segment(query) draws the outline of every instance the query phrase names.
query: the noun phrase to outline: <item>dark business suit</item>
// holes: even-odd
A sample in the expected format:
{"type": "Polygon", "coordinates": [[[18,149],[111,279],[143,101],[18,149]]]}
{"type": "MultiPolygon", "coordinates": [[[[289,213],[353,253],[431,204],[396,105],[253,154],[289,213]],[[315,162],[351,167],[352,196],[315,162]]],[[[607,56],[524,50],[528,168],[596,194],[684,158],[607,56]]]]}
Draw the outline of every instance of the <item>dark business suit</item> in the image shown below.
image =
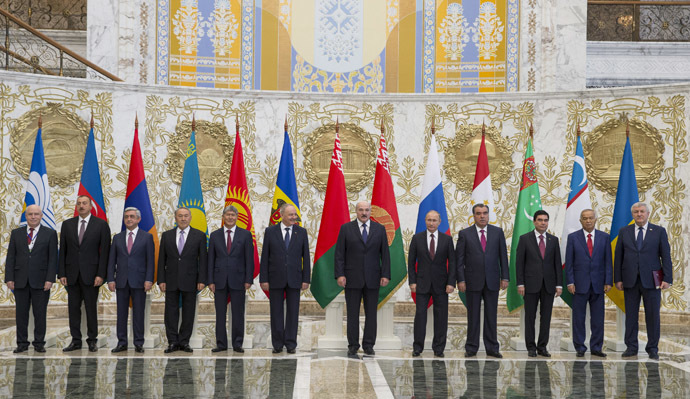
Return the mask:
{"type": "Polygon", "coordinates": [[[165,311],[164,320],[168,345],[188,346],[192,333],[196,307],[197,283],[207,283],[207,243],[206,234],[200,230],[189,227],[184,240],[184,244],[181,254],[178,250],[177,228],[166,231],[161,235],[158,263],[157,280],[158,284],[166,283],[165,300],[165,311]],[[179,324],[179,312],[180,298],[182,303],[182,323],[179,324]]]}
{"type": "Polygon", "coordinates": [[[17,346],[25,348],[29,346],[28,335],[29,309],[32,308],[34,317],[34,339],[32,344],[36,347],[45,345],[46,322],[46,313],[50,292],[44,290],[45,282],[55,282],[58,260],[57,235],[56,231],[45,226],[40,226],[35,235],[33,247],[30,251],[27,242],[27,227],[23,226],[12,230],[8,246],[5,267],[5,282],[14,281],[14,293],[16,304],[16,330],[17,346]]]}
{"type": "Polygon", "coordinates": [[[135,346],[144,346],[144,323],[146,294],[144,285],[147,281],[153,283],[155,266],[155,250],[153,236],[139,227],[132,246],[131,253],[128,253],[127,247],[128,235],[130,231],[126,229],[114,236],[110,252],[107,276],[107,282],[115,282],[116,286],[117,310],[117,330],[118,346],[127,346],[127,323],[129,312],[129,301],[132,300],[132,321],[134,337],[133,342],[135,346]]]}
{"type": "Polygon", "coordinates": [[[359,308],[363,298],[365,317],[364,335],[362,342],[362,346],[365,350],[372,349],[375,343],[377,327],[376,321],[380,278],[391,278],[390,264],[390,257],[386,230],[382,225],[371,220],[368,221],[367,239],[366,244],[363,240],[358,219],[341,226],[336,244],[334,272],[336,279],[342,276],[346,277],[345,294],[347,313],[347,330],[348,346],[350,350],[359,350],[359,308]]]}
{"type": "Polygon", "coordinates": [[[280,349],[284,346],[289,350],[296,349],[300,295],[302,283],[310,283],[310,259],[308,233],[305,229],[293,223],[287,249],[285,239],[285,226],[280,223],[266,228],[263,242],[260,269],[260,283],[269,283],[269,294],[272,342],[274,349],[280,349]],[[283,303],[287,300],[287,314],[284,321],[283,303]]]}
{"type": "Polygon", "coordinates": [[[519,237],[516,255],[516,284],[525,288],[524,298],[525,314],[525,338],[527,350],[547,350],[549,338],[551,315],[556,287],[562,287],[562,268],[561,253],[558,238],[546,232],[544,233],[545,247],[545,254],[542,258],[538,244],[538,240],[534,230],[519,237]],[[538,305],[540,309],[540,324],[538,341],[535,346],[535,326],[536,314],[538,305]]]}
{"type": "Polygon", "coordinates": [[[252,284],[254,268],[254,250],[252,234],[248,231],[235,226],[235,230],[230,253],[227,252],[227,237],[222,227],[211,234],[208,255],[208,285],[215,284],[216,337],[218,348],[224,349],[228,347],[226,322],[227,310],[227,299],[230,295],[232,318],[231,341],[233,348],[242,348],[244,333],[245,291],[244,284],[252,284]]]}
{"type": "Polygon", "coordinates": [[[108,222],[91,215],[85,229],[81,245],[79,241],[80,217],[74,217],[64,221],[61,228],[59,258],[58,278],[67,277],[68,308],[70,332],[73,343],[81,344],[82,337],[81,326],[81,303],[84,302],[87,324],[87,342],[96,344],[98,335],[98,320],[97,305],[100,286],[94,288],[94,281],[96,277],[101,277],[105,281],[106,277],[111,238],[111,233],[108,222]]]}
{"type": "Polygon", "coordinates": [[[456,274],[455,252],[452,239],[449,235],[435,231],[435,255],[433,260],[430,255],[428,241],[428,230],[413,235],[408,254],[408,278],[409,284],[416,284],[416,310],[414,322],[414,337],[413,350],[421,353],[424,348],[424,341],[426,333],[427,311],[429,300],[433,298],[434,326],[434,337],[432,343],[432,350],[436,353],[443,353],[445,348],[448,322],[448,295],[446,291],[446,285],[455,286],[456,274]]]}
{"type": "Polygon", "coordinates": [[[586,337],[585,323],[587,304],[589,302],[591,323],[590,350],[595,351],[601,351],[603,345],[605,316],[604,285],[612,286],[612,275],[613,271],[610,240],[610,236],[605,232],[598,230],[594,231],[592,255],[590,256],[585,236],[587,233],[582,229],[569,234],[566,249],[565,269],[566,273],[565,285],[575,284],[575,293],[573,297],[572,317],[573,343],[576,351],[583,352],[587,350],[584,341],[586,337]]]}
{"type": "Polygon", "coordinates": [[[644,300],[645,315],[648,337],[646,350],[649,354],[658,353],[658,343],[660,335],[660,317],[661,291],[655,287],[652,271],[663,270],[663,281],[670,285],[673,281],[672,270],[672,263],[667,233],[663,227],[649,223],[641,248],[637,247],[637,233],[638,229],[635,224],[626,226],[620,229],[617,240],[614,259],[614,282],[623,282],[626,317],[625,342],[627,349],[637,353],[638,347],[638,320],[640,297],[644,300]]]}
{"type": "Polygon", "coordinates": [[[465,351],[476,354],[479,344],[481,301],[484,300],[484,311],[483,334],[484,345],[487,352],[499,352],[499,344],[497,340],[497,306],[501,280],[509,280],[509,269],[505,237],[502,229],[492,225],[485,226],[487,243],[486,250],[482,250],[477,227],[473,225],[459,232],[456,248],[457,275],[458,283],[466,282],[466,296],[468,312],[468,331],[465,351]]]}

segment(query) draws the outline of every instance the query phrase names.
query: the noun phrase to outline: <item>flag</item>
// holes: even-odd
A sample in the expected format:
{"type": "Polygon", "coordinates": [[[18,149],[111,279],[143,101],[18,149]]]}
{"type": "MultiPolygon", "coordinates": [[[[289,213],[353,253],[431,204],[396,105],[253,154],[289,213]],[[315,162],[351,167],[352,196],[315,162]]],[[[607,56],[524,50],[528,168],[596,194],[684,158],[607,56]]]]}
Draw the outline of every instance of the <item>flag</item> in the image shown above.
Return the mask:
{"type": "Polygon", "coordinates": [[[389,245],[391,268],[391,280],[387,286],[379,288],[379,308],[385,304],[405,281],[407,276],[407,271],[402,236],[392,180],[389,168],[387,148],[382,129],[376,167],[371,206],[371,219],[385,227],[389,245]]]}
{"type": "MultiPolygon", "coordinates": [[[[583,210],[592,208],[591,200],[589,195],[588,182],[585,165],[583,150],[578,127],[577,144],[570,185],[570,192],[567,202],[565,216],[565,222],[560,244],[561,254],[563,265],[562,271],[564,284],[566,281],[565,264],[568,235],[581,229],[580,216],[583,210]]],[[[562,292],[561,299],[572,308],[573,297],[565,286],[562,292]]]]}
{"type": "Polygon", "coordinates": [[[475,176],[471,200],[471,205],[480,204],[486,204],[489,208],[489,223],[495,224],[497,218],[493,198],[493,193],[492,189],[488,159],[486,149],[484,129],[484,124],[482,127],[482,138],[476,165],[475,176]]]}
{"type": "MultiPolygon", "coordinates": [[[[613,215],[610,233],[612,251],[612,255],[615,259],[615,249],[619,232],[622,227],[634,223],[631,213],[631,208],[633,204],[639,202],[639,198],[630,140],[627,136],[623,154],[613,215]]],[[[623,292],[615,288],[615,284],[607,294],[610,299],[623,311],[625,311],[623,292]]]]}
{"type": "Polygon", "coordinates": [[[287,123],[285,126],[284,140],[273,199],[271,213],[269,221],[270,226],[281,222],[280,207],[285,203],[293,205],[296,209],[297,213],[297,224],[300,225],[302,221],[294,169],[293,157],[290,140],[287,130],[287,123]]]}
{"type": "MultiPolygon", "coordinates": [[[[98,160],[95,145],[95,141],[93,125],[93,117],[92,119],[90,132],[88,138],[82,169],[82,173],[78,192],[78,196],[86,196],[90,198],[92,205],[91,214],[96,217],[101,219],[107,222],[107,217],[103,194],[98,160]]],[[[74,217],[79,214],[75,205],[74,217]]]]}
{"type": "Polygon", "coordinates": [[[253,241],[254,251],[254,266],[253,279],[259,274],[260,266],[255,230],[251,209],[249,194],[246,177],[242,146],[239,131],[239,125],[237,122],[236,127],[236,133],[235,144],[229,180],[226,195],[224,207],[232,205],[238,210],[237,226],[247,230],[251,233],[253,241]]]}
{"type": "Polygon", "coordinates": [[[52,200],[50,194],[50,188],[49,184],[42,140],[42,124],[39,118],[37,137],[36,136],[29,178],[27,184],[22,213],[20,219],[20,226],[27,225],[25,212],[27,207],[31,205],[38,205],[41,209],[43,213],[41,221],[41,225],[54,229],[56,229],[56,219],[53,211],[52,200]]]}
{"type": "MultiPolygon", "coordinates": [[[[146,182],[145,174],[138,135],[138,122],[135,120],[135,128],[126,193],[124,207],[136,207],[141,212],[141,219],[138,226],[139,228],[152,234],[154,243],[155,253],[155,266],[158,262],[159,241],[146,182]]],[[[126,228],[123,220],[122,227],[123,232],[126,228]]],[[[157,276],[157,267],[154,267],[155,273],[157,276]]],[[[153,280],[156,281],[156,275],[153,280]]]]}
{"type": "Polygon", "coordinates": [[[524,157],[523,166],[521,187],[519,193],[512,239],[510,255],[510,280],[507,292],[507,307],[510,313],[519,308],[524,304],[523,299],[517,292],[516,277],[516,254],[519,237],[524,234],[534,229],[533,216],[536,211],[542,209],[541,204],[536,172],[536,164],[533,152],[532,137],[528,141],[524,157]]]}
{"type": "Polygon", "coordinates": [[[192,131],[189,144],[187,148],[179,198],[178,203],[178,207],[184,207],[189,209],[192,217],[191,218],[190,226],[205,233],[207,238],[207,243],[209,237],[203,197],[201,186],[195,135],[195,124],[193,120],[192,127],[192,131]]]}
{"type": "Polygon", "coordinates": [[[350,221],[350,217],[343,170],[341,145],[336,123],[336,133],[326,192],[315,252],[311,289],[312,295],[323,309],[344,289],[337,284],[334,272],[334,263],[335,247],[341,226],[350,221]]]}

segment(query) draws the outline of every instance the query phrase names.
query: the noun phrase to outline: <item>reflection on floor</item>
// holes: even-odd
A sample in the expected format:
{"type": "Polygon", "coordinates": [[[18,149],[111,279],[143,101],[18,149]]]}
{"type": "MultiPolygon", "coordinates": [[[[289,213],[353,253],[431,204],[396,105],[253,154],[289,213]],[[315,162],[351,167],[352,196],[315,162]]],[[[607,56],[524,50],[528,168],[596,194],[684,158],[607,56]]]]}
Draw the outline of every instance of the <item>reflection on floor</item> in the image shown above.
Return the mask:
{"type": "Polygon", "coordinates": [[[647,360],[646,356],[625,360],[613,352],[603,361],[596,358],[576,358],[574,354],[565,352],[555,353],[553,358],[529,359],[524,353],[504,351],[505,359],[486,358],[481,352],[476,358],[465,359],[460,351],[447,351],[443,360],[426,353],[413,360],[408,351],[377,351],[376,356],[347,357],[345,351],[300,352],[296,355],[273,355],[266,349],[247,350],[244,354],[225,353],[219,356],[205,349],[188,354],[165,355],[161,349],[148,350],[143,354],[136,354],[131,350],[122,355],[114,355],[104,349],[96,353],[83,352],[72,355],[63,354],[59,349],[50,349],[40,356],[31,350],[18,356],[4,351],[0,357],[0,397],[115,398],[167,397],[274,398],[373,398],[517,397],[540,398],[551,397],[596,398],[624,397],[673,398],[690,397],[690,366],[667,357],[658,362],[647,360]]]}

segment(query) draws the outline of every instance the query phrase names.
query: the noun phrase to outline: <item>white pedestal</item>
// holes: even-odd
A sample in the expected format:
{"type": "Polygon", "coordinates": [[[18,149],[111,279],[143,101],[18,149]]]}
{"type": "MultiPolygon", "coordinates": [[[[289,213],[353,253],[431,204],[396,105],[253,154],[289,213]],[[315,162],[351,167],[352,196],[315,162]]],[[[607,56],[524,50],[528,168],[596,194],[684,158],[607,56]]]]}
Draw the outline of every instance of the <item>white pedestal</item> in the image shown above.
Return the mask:
{"type": "Polygon", "coordinates": [[[377,336],[375,346],[376,349],[387,350],[398,350],[402,349],[402,340],[394,334],[394,309],[395,301],[389,299],[381,308],[377,310],[377,336]]]}
{"type": "Polygon", "coordinates": [[[606,348],[612,351],[617,352],[621,352],[625,351],[626,347],[624,340],[625,332],[625,320],[626,314],[619,308],[617,308],[616,321],[616,334],[615,338],[605,338],[605,344],[606,348]]]}
{"type": "MultiPolygon", "coordinates": [[[[573,333],[573,321],[572,308],[571,311],[571,317],[569,329],[570,329],[570,337],[562,337],[560,344],[561,349],[567,351],[576,351],[573,341],[574,334],[573,333]]],[[[589,341],[591,333],[591,318],[589,305],[587,305],[586,308],[585,329],[586,335],[584,342],[585,345],[589,345],[589,341]]]]}
{"type": "Polygon", "coordinates": [[[326,308],[326,333],[318,338],[318,349],[347,349],[347,339],[343,334],[343,325],[345,302],[344,294],[338,294],[326,308]]]}
{"type": "MultiPolygon", "coordinates": [[[[151,325],[150,321],[151,317],[152,294],[150,292],[146,294],[145,306],[144,323],[144,340],[143,348],[148,349],[152,349],[156,347],[160,344],[160,335],[151,335],[151,325]]],[[[130,324],[130,330],[128,336],[128,344],[130,347],[133,346],[133,339],[134,335],[133,330],[133,325],[131,322],[131,318],[127,317],[130,324]]],[[[131,310],[128,314],[132,314],[131,310]]]]}
{"type": "Polygon", "coordinates": [[[433,304],[427,309],[427,316],[426,331],[424,343],[424,349],[431,349],[433,340],[434,331],[433,327],[434,323],[433,304]]]}
{"type": "MultiPolygon", "coordinates": [[[[246,290],[245,293],[245,308],[244,327],[245,335],[244,335],[242,348],[249,349],[253,348],[253,340],[254,336],[247,334],[246,306],[247,302],[246,295],[246,290]]],[[[228,305],[227,317],[226,321],[227,325],[226,328],[229,336],[231,336],[232,326],[232,312],[231,307],[229,302],[228,305]]],[[[232,347],[232,342],[230,342],[230,346],[232,347]]]]}
{"type": "MultiPolygon", "coordinates": [[[[84,303],[82,303],[81,310],[81,327],[80,327],[82,334],[82,339],[87,336],[88,331],[87,322],[86,311],[84,303]]],[[[103,334],[99,333],[97,337],[98,340],[96,344],[97,348],[105,347],[107,344],[108,336],[103,334]]]]}
{"type": "MultiPolygon", "coordinates": [[[[198,312],[199,300],[199,296],[197,293],[195,304],[195,314],[192,334],[190,338],[189,345],[192,349],[199,349],[203,348],[203,335],[199,334],[198,327],[198,318],[199,314],[198,312]]],[[[180,313],[179,319],[181,324],[182,319],[181,308],[180,313]]]]}
{"type": "MultiPolygon", "coordinates": [[[[511,337],[510,341],[510,345],[511,349],[518,351],[527,351],[525,340],[525,311],[523,306],[520,312],[520,333],[518,337],[511,337]]],[[[540,305],[537,310],[535,325],[539,325],[540,315],[539,310],[540,305]]]]}
{"type": "MultiPolygon", "coordinates": [[[[69,327],[63,327],[55,331],[49,331],[46,328],[46,333],[44,338],[45,342],[44,348],[45,347],[47,348],[56,346],[57,340],[58,335],[65,331],[69,331],[69,327]]],[[[29,319],[27,333],[29,345],[31,345],[34,338],[34,333],[35,323],[31,305],[29,311],[29,319]]]]}

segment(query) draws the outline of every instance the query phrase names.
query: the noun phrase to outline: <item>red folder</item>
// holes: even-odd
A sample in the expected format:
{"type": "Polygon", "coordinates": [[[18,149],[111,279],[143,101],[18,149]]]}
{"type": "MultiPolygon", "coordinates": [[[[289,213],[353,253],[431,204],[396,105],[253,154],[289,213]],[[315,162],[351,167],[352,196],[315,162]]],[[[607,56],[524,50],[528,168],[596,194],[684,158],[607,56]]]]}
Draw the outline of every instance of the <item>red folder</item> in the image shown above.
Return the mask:
{"type": "Polygon", "coordinates": [[[652,271],[654,282],[656,289],[660,289],[661,285],[663,281],[663,277],[664,277],[662,268],[658,270],[654,270],[652,271]]]}

